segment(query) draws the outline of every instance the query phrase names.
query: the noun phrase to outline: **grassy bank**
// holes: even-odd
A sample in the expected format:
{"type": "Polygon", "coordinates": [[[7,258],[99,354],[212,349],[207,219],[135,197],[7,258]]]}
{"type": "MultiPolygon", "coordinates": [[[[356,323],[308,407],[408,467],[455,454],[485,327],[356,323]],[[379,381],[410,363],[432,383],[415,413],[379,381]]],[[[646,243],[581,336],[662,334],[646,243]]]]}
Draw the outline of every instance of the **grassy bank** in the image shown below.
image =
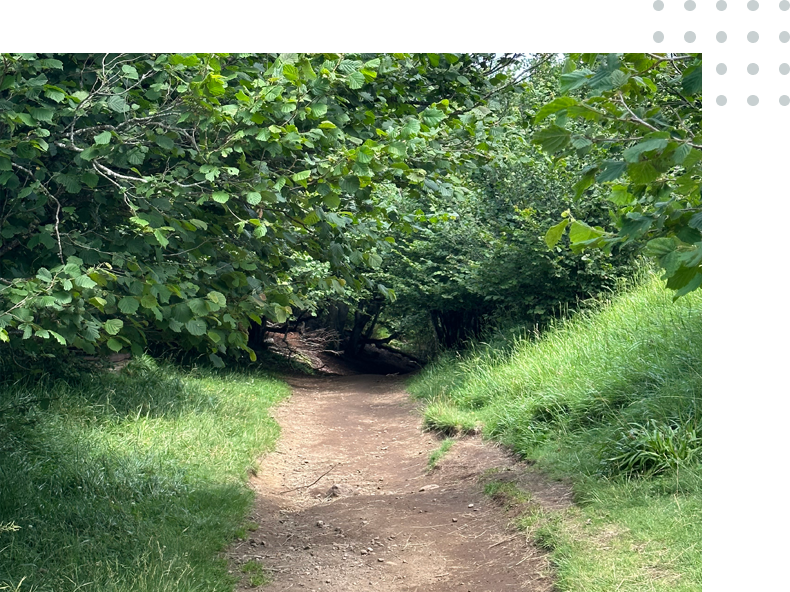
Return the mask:
{"type": "Polygon", "coordinates": [[[522,517],[521,525],[553,554],[560,589],[571,591],[701,590],[701,293],[692,294],[676,302],[654,277],[593,310],[581,313],[537,337],[517,331],[477,347],[462,357],[446,357],[420,374],[410,385],[411,393],[425,401],[425,424],[448,433],[471,431],[482,423],[484,436],[502,441],[552,474],[572,479],[579,508],[551,516],[533,512],[522,517]]]}
{"type": "Polygon", "coordinates": [[[231,591],[234,584],[219,554],[242,523],[253,494],[244,484],[257,456],[273,446],[279,428],[269,415],[269,408],[288,394],[287,385],[261,373],[199,370],[185,371],[146,360],[138,361],[118,373],[98,373],[69,382],[0,388],[0,524],[8,526],[0,535],[0,589],[46,591],[231,591]]]}

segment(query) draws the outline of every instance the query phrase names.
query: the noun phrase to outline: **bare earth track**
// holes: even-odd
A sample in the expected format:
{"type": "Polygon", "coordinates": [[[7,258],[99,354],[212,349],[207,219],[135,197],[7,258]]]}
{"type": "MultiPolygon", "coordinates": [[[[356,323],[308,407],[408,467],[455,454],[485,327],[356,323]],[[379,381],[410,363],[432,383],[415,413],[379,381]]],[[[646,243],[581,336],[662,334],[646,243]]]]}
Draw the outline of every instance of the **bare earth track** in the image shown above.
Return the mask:
{"type": "MultiPolygon", "coordinates": [[[[501,507],[484,495],[478,478],[488,471],[513,471],[521,486],[531,490],[533,500],[550,509],[570,505],[570,488],[540,476],[498,447],[471,437],[458,441],[432,472],[427,471],[428,456],[439,444],[437,437],[422,431],[420,414],[403,389],[403,378],[377,375],[289,379],[294,395],[277,410],[276,417],[283,429],[277,450],[263,458],[258,475],[250,478],[257,495],[252,520],[259,527],[228,551],[235,571],[251,560],[258,561],[274,580],[263,588],[268,592],[292,590],[351,591],[359,590],[440,592],[445,591],[497,592],[507,590],[550,591],[553,585],[546,557],[506,523],[509,519],[501,507]]],[[[245,577],[239,589],[249,589],[249,579],[245,577]]]]}

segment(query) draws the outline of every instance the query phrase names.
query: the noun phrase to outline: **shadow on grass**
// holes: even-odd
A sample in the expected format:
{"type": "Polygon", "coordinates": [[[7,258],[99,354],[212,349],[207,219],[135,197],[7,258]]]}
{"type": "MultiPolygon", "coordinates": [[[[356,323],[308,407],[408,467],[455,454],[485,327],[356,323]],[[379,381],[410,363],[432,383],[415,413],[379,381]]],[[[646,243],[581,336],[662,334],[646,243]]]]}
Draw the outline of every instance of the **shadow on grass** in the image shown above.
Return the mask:
{"type": "Polygon", "coordinates": [[[0,417],[0,524],[14,523],[20,529],[0,533],[0,584],[23,590],[169,590],[233,590],[233,581],[219,555],[242,521],[253,496],[246,485],[246,474],[258,455],[273,444],[278,429],[267,410],[288,392],[286,386],[258,372],[194,370],[188,373],[169,367],[158,367],[149,360],[118,373],[97,373],[72,382],[0,388],[0,403],[6,411],[0,417]],[[9,405],[9,403],[51,399],[49,405],[9,405]]]}

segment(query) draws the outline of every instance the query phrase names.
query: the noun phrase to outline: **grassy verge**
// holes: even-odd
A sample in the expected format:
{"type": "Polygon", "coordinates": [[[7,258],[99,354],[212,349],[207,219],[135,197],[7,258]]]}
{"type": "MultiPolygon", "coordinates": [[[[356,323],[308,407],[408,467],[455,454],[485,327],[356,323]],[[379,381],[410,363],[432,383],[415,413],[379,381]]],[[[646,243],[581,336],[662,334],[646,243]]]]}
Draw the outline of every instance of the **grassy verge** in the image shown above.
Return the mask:
{"type": "Polygon", "coordinates": [[[559,514],[533,516],[522,523],[545,548],[552,550],[560,590],[610,591],[701,590],[701,294],[697,292],[673,303],[670,293],[653,277],[641,285],[624,292],[596,310],[581,313],[537,337],[515,332],[488,345],[479,345],[464,357],[447,357],[424,371],[410,383],[411,393],[425,401],[425,424],[446,433],[470,431],[481,422],[485,436],[503,441],[550,473],[573,480],[578,507],[559,514]]]}
{"type": "Polygon", "coordinates": [[[449,451],[455,442],[455,440],[451,438],[445,438],[439,447],[430,454],[428,461],[428,470],[430,471],[434,469],[438,463],[449,451]]]}
{"type": "Polygon", "coordinates": [[[261,373],[199,370],[187,372],[154,363],[149,359],[136,362],[118,373],[99,373],[72,381],[32,387],[0,387],[0,525],[12,523],[19,529],[0,530],[0,589],[47,591],[231,591],[235,584],[219,554],[240,527],[253,497],[245,483],[258,455],[273,446],[279,428],[269,415],[269,408],[288,394],[287,385],[261,373]]]}

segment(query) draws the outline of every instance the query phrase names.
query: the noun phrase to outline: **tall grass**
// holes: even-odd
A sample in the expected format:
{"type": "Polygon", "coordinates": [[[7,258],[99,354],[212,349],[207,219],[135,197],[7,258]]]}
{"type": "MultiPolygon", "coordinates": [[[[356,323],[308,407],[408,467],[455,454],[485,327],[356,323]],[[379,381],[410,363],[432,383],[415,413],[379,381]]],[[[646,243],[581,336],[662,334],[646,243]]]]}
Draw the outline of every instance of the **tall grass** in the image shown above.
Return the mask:
{"type": "Polygon", "coordinates": [[[555,555],[562,590],[698,590],[701,586],[701,439],[702,435],[701,376],[701,292],[697,292],[676,301],[653,275],[600,305],[559,322],[541,335],[515,330],[461,356],[445,357],[413,379],[409,388],[415,396],[425,401],[425,425],[449,433],[464,431],[482,422],[484,436],[502,441],[555,475],[572,478],[587,528],[579,530],[572,519],[554,529],[568,536],[557,536],[555,555]],[[615,533],[610,544],[596,544],[595,525],[615,533]]]}
{"type": "Polygon", "coordinates": [[[258,455],[273,445],[278,429],[267,410],[288,393],[287,385],[261,373],[199,370],[184,371],[145,359],[116,374],[104,372],[70,381],[0,387],[0,524],[12,522],[20,528],[14,532],[0,532],[0,589],[48,591],[231,591],[234,583],[218,554],[240,526],[253,496],[245,483],[258,455]]]}

